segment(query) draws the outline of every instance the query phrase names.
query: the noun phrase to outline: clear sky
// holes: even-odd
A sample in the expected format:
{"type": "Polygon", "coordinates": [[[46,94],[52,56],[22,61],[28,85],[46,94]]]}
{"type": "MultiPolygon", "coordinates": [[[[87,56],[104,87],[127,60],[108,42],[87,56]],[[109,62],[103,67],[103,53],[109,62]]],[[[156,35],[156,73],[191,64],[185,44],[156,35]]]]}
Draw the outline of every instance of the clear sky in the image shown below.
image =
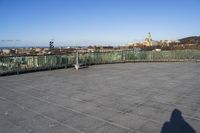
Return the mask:
{"type": "Polygon", "coordinates": [[[176,39],[189,36],[200,35],[200,0],[0,0],[0,46],[17,46],[21,45],[26,46],[48,46],[48,42],[54,38],[56,45],[79,45],[102,44],[118,45],[127,42],[135,41],[144,39],[148,32],[151,32],[154,40],[167,39],[176,39]]]}

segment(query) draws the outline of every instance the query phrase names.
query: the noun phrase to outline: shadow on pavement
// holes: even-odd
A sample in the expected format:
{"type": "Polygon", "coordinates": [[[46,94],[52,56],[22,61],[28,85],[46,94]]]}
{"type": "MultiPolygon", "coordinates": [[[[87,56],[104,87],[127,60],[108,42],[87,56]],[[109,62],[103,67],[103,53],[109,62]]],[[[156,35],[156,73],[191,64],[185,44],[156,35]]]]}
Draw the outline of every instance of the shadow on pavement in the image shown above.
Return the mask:
{"type": "Polygon", "coordinates": [[[181,110],[180,112],[178,109],[174,109],[174,110],[171,115],[170,121],[165,122],[163,125],[162,130],[161,128],[161,133],[196,133],[196,131],[186,122],[182,116],[181,110]]]}

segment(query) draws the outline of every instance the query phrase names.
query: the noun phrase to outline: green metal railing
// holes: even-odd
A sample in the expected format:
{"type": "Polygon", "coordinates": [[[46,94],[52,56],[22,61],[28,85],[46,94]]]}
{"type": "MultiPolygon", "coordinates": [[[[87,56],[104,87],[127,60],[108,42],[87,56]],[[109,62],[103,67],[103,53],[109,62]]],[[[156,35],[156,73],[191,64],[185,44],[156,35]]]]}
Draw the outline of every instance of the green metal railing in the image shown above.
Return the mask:
{"type": "MultiPolygon", "coordinates": [[[[132,62],[149,61],[190,61],[188,60],[196,61],[200,60],[200,50],[186,50],[164,51],[159,51],[161,52],[153,51],[138,51],[130,50],[128,51],[119,51],[107,52],[83,53],[79,53],[79,61],[80,63],[93,64],[101,64],[123,62],[127,62],[134,61],[132,62]]],[[[14,74],[21,72],[33,71],[44,70],[59,68],[69,67],[76,63],[76,53],[70,53],[72,54],[60,55],[52,55],[30,56],[18,56],[0,57],[0,75],[3,75],[11,73],[14,74]]]]}

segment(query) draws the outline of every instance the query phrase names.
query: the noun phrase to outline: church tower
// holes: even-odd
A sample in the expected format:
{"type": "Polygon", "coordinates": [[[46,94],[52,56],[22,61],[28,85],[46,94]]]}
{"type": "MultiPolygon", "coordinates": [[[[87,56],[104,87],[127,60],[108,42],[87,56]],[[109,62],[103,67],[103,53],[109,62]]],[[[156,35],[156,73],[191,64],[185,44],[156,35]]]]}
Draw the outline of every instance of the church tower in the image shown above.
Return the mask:
{"type": "Polygon", "coordinates": [[[149,32],[147,37],[145,38],[144,45],[147,46],[152,46],[152,40],[153,42],[152,37],[150,32],[149,32]]]}
{"type": "Polygon", "coordinates": [[[152,38],[150,31],[148,34],[149,45],[152,46],[153,46],[152,41],[153,41],[152,38]]]}

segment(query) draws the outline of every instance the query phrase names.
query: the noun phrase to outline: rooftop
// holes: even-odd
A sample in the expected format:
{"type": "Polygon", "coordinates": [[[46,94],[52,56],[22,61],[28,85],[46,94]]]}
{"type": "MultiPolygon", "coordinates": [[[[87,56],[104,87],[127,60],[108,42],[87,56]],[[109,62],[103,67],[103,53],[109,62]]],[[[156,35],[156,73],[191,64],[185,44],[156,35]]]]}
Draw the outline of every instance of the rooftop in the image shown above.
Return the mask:
{"type": "Polygon", "coordinates": [[[169,131],[170,126],[177,130],[184,125],[184,130],[193,133],[200,132],[200,82],[199,83],[200,75],[200,64],[196,63],[140,63],[132,64],[127,63],[123,64],[115,64],[91,66],[88,68],[77,71],[73,69],[65,69],[8,76],[4,77],[0,77],[0,133],[90,133],[158,133],[164,133],[163,130],[169,131]]]}

